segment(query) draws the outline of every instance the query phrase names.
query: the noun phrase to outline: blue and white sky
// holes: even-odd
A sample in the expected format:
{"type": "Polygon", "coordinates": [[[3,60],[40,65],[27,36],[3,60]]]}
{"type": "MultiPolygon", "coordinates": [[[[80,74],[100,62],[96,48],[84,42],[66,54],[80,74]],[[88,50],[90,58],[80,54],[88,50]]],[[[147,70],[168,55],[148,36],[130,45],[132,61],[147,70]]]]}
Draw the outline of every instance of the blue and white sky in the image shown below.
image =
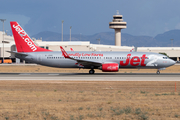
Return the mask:
{"type": "MultiPolygon", "coordinates": [[[[180,29],[180,0],[0,0],[0,19],[7,19],[5,23],[5,29],[9,32],[11,31],[9,23],[11,21],[17,21],[25,30],[30,36],[38,33],[44,31],[51,31],[61,33],[62,25],[61,21],[64,20],[63,28],[64,27],[63,34],[69,34],[70,26],[72,26],[72,34],[92,35],[101,32],[114,32],[114,30],[109,28],[109,22],[111,22],[114,15],[118,9],[119,13],[123,15],[123,19],[127,22],[127,28],[122,30],[122,32],[138,36],[138,35],[155,36],[158,34],[163,33],[170,30],[176,29],[180,29]]],[[[2,22],[0,22],[0,29],[2,32],[2,22]]]]}

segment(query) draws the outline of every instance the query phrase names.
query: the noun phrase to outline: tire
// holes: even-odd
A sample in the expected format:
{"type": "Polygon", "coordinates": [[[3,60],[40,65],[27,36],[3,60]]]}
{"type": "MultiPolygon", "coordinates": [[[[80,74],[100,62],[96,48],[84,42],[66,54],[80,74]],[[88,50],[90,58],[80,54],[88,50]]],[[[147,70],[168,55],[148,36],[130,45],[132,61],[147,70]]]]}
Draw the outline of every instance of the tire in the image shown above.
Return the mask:
{"type": "Polygon", "coordinates": [[[92,69],[93,70],[89,70],[89,74],[94,74],[94,70],[92,69]]]}
{"type": "Polygon", "coordinates": [[[156,74],[160,74],[160,71],[157,71],[156,74]]]}

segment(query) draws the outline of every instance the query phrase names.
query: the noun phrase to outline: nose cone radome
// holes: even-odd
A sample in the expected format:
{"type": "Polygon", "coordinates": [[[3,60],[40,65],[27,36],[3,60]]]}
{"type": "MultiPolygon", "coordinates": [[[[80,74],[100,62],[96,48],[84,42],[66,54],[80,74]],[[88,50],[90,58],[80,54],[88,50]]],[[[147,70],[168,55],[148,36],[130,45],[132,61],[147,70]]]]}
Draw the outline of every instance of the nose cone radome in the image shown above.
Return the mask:
{"type": "Polygon", "coordinates": [[[171,67],[173,65],[177,62],[171,59],[169,60],[171,61],[169,62],[171,67]]]}

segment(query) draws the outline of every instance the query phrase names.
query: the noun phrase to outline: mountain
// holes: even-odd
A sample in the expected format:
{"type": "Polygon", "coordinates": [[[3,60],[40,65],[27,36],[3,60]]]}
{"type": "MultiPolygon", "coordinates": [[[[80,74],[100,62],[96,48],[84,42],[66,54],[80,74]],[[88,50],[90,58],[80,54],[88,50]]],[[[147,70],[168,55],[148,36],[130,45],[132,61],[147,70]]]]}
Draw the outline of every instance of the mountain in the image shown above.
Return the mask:
{"type": "Polygon", "coordinates": [[[173,43],[173,46],[178,47],[180,46],[180,30],[170,30],[172,31],[168,31],[162,34],[158,34],[158,35],[154,37],[158,42],[159,44],[159,46],[172,46],[173,43]],[[170,40],[173,39],[173,41],[170,40]]]}
{"type": "Polygon", "coordinates": [[[147,36],[135,36],[128,34],[122,34],[122,40],[121,41],[122,45],[132,46],[143,47],[150,47],[148,46],[156,47],[157,46],[157,42],[153,37],[147,36]]]}
{"type": "MultiPolygon", "coordinates": [[[[180,46],[180,30],[170,30],[172,31],[168,31],[162,34],[159,34],[153,38],[154,37],[148,36],[134,36],[126,33],[122,33],[121,38],[122,36],[121,42],[122,46],[128,46],[147,47],[170,47],[172,44],[170,39],[173,39],[173,46],[177,47],[180,46]]],[[[89,41],[93,44],[97,44],[99,43],[97,39],[101,38],[100,39],[100,44],[109,45],[113,45],[115,44],[114,37],[114,32],[101,32],[103,33],[99,33],[92,35],[73,34],[71,36],[71,40],[74,41],[89,41]]],[[[62,39],[61,33],[52,32],[48,31],[44,31],[32,36],[33,37],[37,39],[42,38],[43,41],[61,41],[62,39]]],[[[68,41],[70,40],[70,36],[68,35],[63,35],[63,41],[68,41]]]]}
{"type": "MultiPolygon", "coordinates": [[[[99,43],[97,39],[101,38],[100,39],[100,43],[103,44],[110,45],[114,45],[114,33],[112,32],[113,33],[109,32],[102,32],[104,33],[99,33],[92,35],[88,35],[76,34],[72,34],[71,36],[71,40],[74,41],[89,41],[94,44],[98,44],[99,43]]],[[[61,33],[52,32],[48,31],[44,31],[30,37],[32,37],[38,39],[42,38],[43,41],[61,41],[62,39],[62,37],[61,33]]],[[[70,39],[70,35],[63,35],[63,41],[69,41],[70,39]]]]}

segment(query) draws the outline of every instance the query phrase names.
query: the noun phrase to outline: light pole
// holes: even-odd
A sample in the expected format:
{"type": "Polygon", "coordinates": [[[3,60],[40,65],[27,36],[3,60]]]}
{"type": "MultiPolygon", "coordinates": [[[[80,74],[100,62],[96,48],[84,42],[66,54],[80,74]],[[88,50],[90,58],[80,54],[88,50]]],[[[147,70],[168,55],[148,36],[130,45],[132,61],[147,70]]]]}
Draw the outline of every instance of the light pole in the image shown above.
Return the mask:
{"type": "Polygon", "coordinates": [[[98,40],[98,41],[100,45],[100,37],[99,39],[95,39],[98,40]]]}
{"type": "Polygon", "coordinates": [[[83,33],[80,33],[80,42],[81,40],[81,34],[83,33]]]}
{"type": "Polygon", "coordinates": [[[3,40],[2,38],[3,48],[3,59],[2,63],[4,63],[4,22],[7,20],[5,19],[0,19],[3,23],[3,35],[2,36],[3,40]]]}
{"type": "Polygon", "coordinates": [[[70,42],[71,40],[71,30],[72,26],[70,26],[70,42]]]}
{"type": "Polygon", "coordinates": [[[62,20],[62,42],[63,40],[63,24],[64,20],[62,20]]]}
{"type": "Polygon", "coordinates": [[[173,40],[175,39],[170,39],[171,41],[171,45],[173,48],[173,40]]]}

